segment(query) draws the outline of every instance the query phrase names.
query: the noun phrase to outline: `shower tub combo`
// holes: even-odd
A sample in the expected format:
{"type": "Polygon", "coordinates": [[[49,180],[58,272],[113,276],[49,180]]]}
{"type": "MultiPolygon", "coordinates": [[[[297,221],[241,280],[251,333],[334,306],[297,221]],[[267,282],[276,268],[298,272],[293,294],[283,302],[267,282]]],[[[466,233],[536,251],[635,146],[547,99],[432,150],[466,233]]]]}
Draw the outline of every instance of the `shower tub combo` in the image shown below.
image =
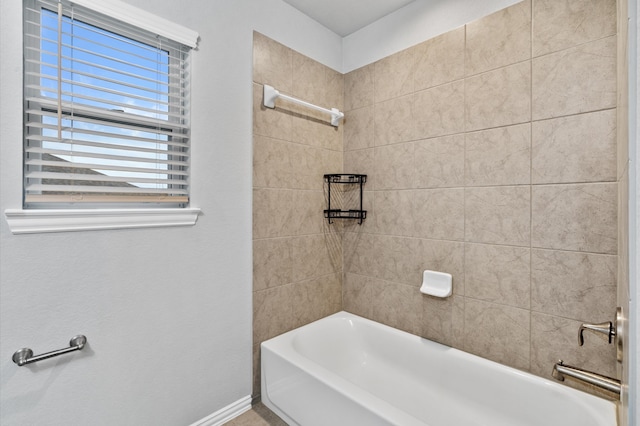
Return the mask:
{"type": "Polygon", "coordinates": [[[406,426],[616,426],[615,403],[559,384],[395,329],[345,312],[340,312],[262,343],[262,402],[290,425],[315,426],[361,426],[391,425],[406,426]]]}

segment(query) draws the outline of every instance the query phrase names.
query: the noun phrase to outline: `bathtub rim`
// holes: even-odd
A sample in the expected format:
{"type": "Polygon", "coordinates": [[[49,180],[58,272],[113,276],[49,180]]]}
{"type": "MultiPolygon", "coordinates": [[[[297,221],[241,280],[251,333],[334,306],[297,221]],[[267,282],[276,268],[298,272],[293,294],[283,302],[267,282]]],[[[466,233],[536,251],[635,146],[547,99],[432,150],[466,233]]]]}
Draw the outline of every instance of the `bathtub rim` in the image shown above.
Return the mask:
{"type": "MultiPolygon", "coordinates": [[[[272,355],[276,356],[308,374],[316,380],[356,402],[371,402],[371,411],[385,418],[389,418],[388,412],[420,421],[410,414],[379,397],[374,395],[352,382],[303,355],[294,348],[293,340],[297,334],[302,333],[311,328],[317,327],[319,322],[333,318],[337,319],[361,321],[375,327],[379,327],[393,334],[450,352],[455,357],[487,369],[496,369],[510,375],[516,376],[525,381],[551,388],[565,397],[569,400],[573,400],[580,405],[592,403],[596,405],[595,412],[604,413],[600,417],[604,418],[611,414],[613,421],[612,425],[617,425],[616,410],[617,402],[576,389],[531,373],[454,348],[346,311],[339,311],[264,341],[260,345],[261,352],[265,348],[270,351],[272,355]],[[384,406],[384,411],[379,410],[380,406],[375,404],[380,404],[384,406]],[[345,395],[345,390],[354,393],[345,395]],[[282,351],[286,351],[287,357],[283,356],[282,351]]],[[[298,424],[270,399],[267,390],[264,363],[264,357],[261,356],[261,397],[265,405],[288,422],[298,424]]],[[[407,419],[408,424],[414,424],[407,419]]]]}

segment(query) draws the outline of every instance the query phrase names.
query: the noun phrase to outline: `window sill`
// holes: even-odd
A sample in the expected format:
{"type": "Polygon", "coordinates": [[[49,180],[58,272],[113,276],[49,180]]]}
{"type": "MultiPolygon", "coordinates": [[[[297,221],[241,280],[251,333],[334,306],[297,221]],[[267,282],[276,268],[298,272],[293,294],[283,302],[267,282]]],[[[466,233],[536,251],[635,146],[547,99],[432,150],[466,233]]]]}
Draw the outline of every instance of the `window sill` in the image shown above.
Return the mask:
{"type": "Polygon", "coordinates": [[[5,210],[5,216],[12,234],[24,234],[96,230],[184,226],[194,226],[201,211],[197,208],[164,208],[162,209],[102,209],[80,210],[33,210],[11,209],[5,210]]]}

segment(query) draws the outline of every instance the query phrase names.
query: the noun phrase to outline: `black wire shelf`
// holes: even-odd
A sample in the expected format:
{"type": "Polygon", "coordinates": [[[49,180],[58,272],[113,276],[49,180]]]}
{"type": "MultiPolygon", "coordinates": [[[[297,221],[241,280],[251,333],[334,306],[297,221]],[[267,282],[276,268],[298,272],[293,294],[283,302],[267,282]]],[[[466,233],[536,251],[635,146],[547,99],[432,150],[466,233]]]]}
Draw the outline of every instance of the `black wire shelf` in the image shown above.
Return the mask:
{"type": "Polygon", "coordinates": [[[330,210],[324,210],[324,214],[325,218],[330,219],[357,219],[362,220],[366,219],[366,215],[367,211],[365,210],[345,210],[334,209],[330,210]]]}
{"type": "Polygon", "coordinates": [[[361,174],[325,174],[324,178],[327,183],[350,184],[365,184],[367,177],[367,175],[361,174]]]}
{"type": "Polygon", "coordinates": [[[328,220],[329,224],[333,223],[333,219],[356,219],[360,225],[361,225],[366,217],[367,211],[363,209],[363,186],[367,179],[367,175],[361,174],[325,174],[324,179],[327,184],[328,196],[327,200],[328,204],[327,209],[324,210],[324,217],[328,220]],[[360,209],[349,209],[347,210],[331,208],[331,184],[350,184],[359,186],[359,199],[360,209]]]}

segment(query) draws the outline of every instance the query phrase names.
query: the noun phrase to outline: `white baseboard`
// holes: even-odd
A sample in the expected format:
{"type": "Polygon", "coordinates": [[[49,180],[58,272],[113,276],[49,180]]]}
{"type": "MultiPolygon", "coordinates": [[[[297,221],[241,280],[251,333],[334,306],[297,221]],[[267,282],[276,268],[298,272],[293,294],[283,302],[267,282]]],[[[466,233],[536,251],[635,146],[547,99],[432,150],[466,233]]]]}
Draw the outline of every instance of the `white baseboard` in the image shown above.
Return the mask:
{"type": "Polygon", "coordinates": [[[251,396],[247,396],[237,401],[232,403],[212,414],[190,425],[191,426],[220,426],[251,409],[251,396]]]}

